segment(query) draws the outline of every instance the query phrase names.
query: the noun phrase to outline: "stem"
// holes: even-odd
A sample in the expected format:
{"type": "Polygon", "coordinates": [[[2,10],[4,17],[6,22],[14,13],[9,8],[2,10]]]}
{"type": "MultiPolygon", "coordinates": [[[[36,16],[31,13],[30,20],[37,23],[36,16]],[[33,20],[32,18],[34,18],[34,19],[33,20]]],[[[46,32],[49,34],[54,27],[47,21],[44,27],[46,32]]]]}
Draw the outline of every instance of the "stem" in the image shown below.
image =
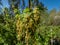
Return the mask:
{"type": "Polygon", "coordinates": [[[28,28],[26,31],[25,42],[26,40],[26,45],[28,45],[28,38],[29,40],[28,35],[28,28]]]}

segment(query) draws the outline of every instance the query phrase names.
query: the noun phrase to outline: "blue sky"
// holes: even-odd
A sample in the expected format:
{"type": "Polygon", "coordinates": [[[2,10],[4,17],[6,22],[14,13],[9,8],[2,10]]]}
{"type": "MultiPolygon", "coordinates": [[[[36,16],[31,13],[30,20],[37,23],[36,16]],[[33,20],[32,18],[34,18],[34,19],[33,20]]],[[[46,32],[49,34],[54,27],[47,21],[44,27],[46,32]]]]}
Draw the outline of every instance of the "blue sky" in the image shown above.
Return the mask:
{"type": "Polygon", "coordinates": [[[8,0],[2,0],[3,6],[4,7],[9,7],[9,5],[8,2],[7,4],[8,0]]]}
{"type": "MultiPolygon", "coordinates": [[[[60,8],[60,0],[40,0],[44,5],[44,6],[48,8],[48,10],[53,10],[51,9],[56,8],[58,11],[60,8]]],[[[8,2],[7,4],[7,0],[2,0],[4,7],[9,7],[8,2]]],[[[27,0],[26,1],[27,3],[27,0]]]]}
{"type": "Polygon", "coordinates": [[[39,0],[42,2],[44,3],[42,4],[46,5],[44,6],[48,8],[48,10],[53,10],[51,9],[56,8],[58,11],[60,8],[60,0],[39,0]]]}

